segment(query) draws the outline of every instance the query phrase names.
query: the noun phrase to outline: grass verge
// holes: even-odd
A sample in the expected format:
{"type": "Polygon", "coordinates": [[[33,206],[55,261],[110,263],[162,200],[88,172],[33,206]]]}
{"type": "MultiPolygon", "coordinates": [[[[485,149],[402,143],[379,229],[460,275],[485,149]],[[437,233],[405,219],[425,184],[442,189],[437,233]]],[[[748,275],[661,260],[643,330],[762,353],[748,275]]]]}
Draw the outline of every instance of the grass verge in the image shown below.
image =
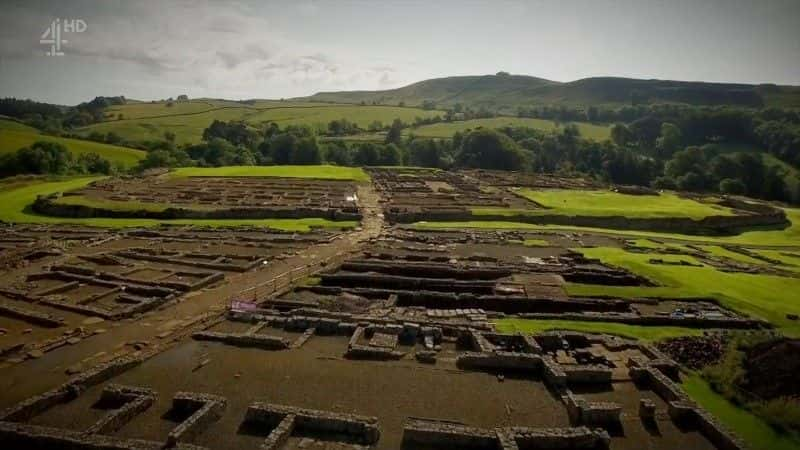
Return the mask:
{"type": "Polygon", "coordinates": [[[782,230],[763,230],[746,231],[734,236],[700,236],[646,231],[618,230],[605,228],[558,225],[543,225],[505,221],[483,221],[417,222],[411,226],[418,229],[461,229],[465,228],[486,229],[503,229],[539,231],[548,230],[557,230],[605,234],[632,237],[677,240],[691,242],[722,244],[734,244],[752,246],[789,246],[796,247],[800,246],[800,208],[785,208],[786,213],[792,225],[782,230]]]}
{"type": "Polygon", "coordinates": [[[680,336],[695,335],[701,335],[703,330],[683,327],[644,326],[623,324],[608,322],[593,322],[561,320],[515,319],[500,319],[494,323],[498,331],[509,333],[537,333],[554,330],[568,330],[592,333],[603,333],[644,340],[651,341],[680,336]]]}
{"type": "Polygon", "coordinates": [[[795,450],[800,448],[800,440],[795,436],[779,433],[765,422],[753,414],[736,406],[712,390],[709,384],[698,373],[693,373],[683,379],[683,388],[692,399],[716,417],[731,430],[747,442],[752,449],[786,450],[795,450]]]}
{"type": "Polygon", "coordinates": [[[548,210],[537,210],[541,214],[554,214],[574,216],[595,216],[599,217],[616,216],[635,218],[650,218],[687,217],[693,219],[702,219],[709,216],[729,216],[734,213],[728,208],[709,203],[705,203],[680,197],[673,193],[663,193],[659,195],[630,195],[607,191],[570,190],[564,189],[540,190],[520,189],[516,191],[520,195],[545,207],[548,210]]]}
{"type": "Polygon", "coordinates": [[[590,258],[597,258],[607,264],[624,268],[658,283],[658,287],[593,285],[568,283],[567,290],[571,295],[580,296],[606,295],[624,297],[658,297],[681,298],[713,297],[720,301],[723,305],[739,312],[767,320],[789,336],[800,336],[800,323],[787,319],[787,314],[797,314],[800,310],[800,299],[794,294],[800,290],[800,279],[770,275],[721,272],[710,266],[696,267],[673,265],[650,264],[649,259],[656,258],[667,260],[684,260],[698,264],[694,258],[684,255],[664,255],[631,253],[619,248],[600,247],[575,249],[590,258]]]}

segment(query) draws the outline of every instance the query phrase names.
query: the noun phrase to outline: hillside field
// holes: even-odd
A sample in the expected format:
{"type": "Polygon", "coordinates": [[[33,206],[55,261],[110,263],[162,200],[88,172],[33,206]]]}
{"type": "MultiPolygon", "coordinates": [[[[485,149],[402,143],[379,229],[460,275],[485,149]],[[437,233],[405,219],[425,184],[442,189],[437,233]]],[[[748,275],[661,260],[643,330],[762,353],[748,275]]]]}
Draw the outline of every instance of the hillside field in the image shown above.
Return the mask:
{"type": "Polygon", "coordinates": [[[323,131],[331,121],[345,118],[365,129],[376,120],[387,126],[395,119],[410,123],[417,117],[430,117],[443,114],[439,111],[391,106],[370,106],[270,101],[255,101],[253,105],[227,101],[210,101],[195,100],[186,102],[177,102],[168,108],[164,102],[152,103],[133,103],[109,108],[110,120],[82,128],[77,131],[85,136],[93,132],[104,133],[113,132],[130,141],[163,140],[165,131],[175,133],[177,144],[195,144],[201,141],[203,131],[215,120],[227,121],[241,120],[255,127],[262,127],[272,121],[283,127],[290,125],[307,125],[323,131]],[[117,114],[122,114],[122,119],[116,119],[117,114]]]}
{"type": "MultiPolygon", "coordinates": [[[[478,119],[426,125],[406,130],[407,133],[426,138],[442,138],[447,139],[452,138],[454,133],[481,128],[490,128],[495,129],[505,127],[527,127],[549,132],[558,130],[560,125],[553,121],[533,118],[501,117],[478,119]]],[[[610,139],[610,127],[603,125],[597,125],[588,123],[577,122],[573,123],[578,127],[581,136],[590,140],[601,141],[610,139]]]]}
{"type": "Polygon", "coordinates": [[[119,163],[126,167],[134,166],[137,162],[145,157],[145,151],[107,144],[82,140],[51,136],[41,134],[35,129],[14,121],[0,120],[0,154],[10,153],[39,141],[57,142],[63,145],[77,157],[81,154],[94,152],[114,163],[119,163]]]}

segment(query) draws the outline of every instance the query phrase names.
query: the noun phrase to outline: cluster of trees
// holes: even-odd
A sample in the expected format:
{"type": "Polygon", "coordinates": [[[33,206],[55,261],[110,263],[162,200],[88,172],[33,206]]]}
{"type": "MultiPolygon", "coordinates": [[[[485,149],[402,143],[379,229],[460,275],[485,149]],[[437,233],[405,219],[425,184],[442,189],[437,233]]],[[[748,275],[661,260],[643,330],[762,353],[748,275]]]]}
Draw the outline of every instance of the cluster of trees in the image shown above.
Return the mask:
{"type": "Polygon", "coordinates": [[[37,141],[30,146],[22,148],[13,153],[6,154],[0,157],[0,176],[11,176],[21,174],[61,175],[80,174],[109,174],[119,170],[111,162],[95,153],[84,153],[75,158],[71,152],[60,143],[45,141],[37,141]]]}
{"type": "Polygon", "coordinates": [[[665,165],[664,174],[653,181],[653,187],[694,191],[717,191],[722,193],[744,195],[782,201],[800,201],[800,191],[790,192],[791,187],[787,186],[784,176],[775,165],[766,165],[762,154],[747,153],[719,154],[713,156],[700,147],[689,147],[675,153],[665,165]]]}

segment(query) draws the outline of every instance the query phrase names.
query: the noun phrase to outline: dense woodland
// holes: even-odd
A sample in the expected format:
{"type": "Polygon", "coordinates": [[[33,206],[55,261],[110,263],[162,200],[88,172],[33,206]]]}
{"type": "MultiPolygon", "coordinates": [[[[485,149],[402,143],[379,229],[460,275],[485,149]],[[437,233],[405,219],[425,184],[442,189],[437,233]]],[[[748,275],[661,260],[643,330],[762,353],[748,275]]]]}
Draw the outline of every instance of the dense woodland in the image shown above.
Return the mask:
{"type": "MultiPolygon", "coordinates": [[[[702,192],[718,192],[800,203],[800,181],[795,173],[800,166],[800,112],[794,109],[696,106],[666,104],[644,105],[632,101],[630,105],[614,108],[549,106],[519,107],[518,116],[554,120],[560,124],[552,133],[520,126],[493,130],[480,128],[457,133],[450,139],[415,138],[413,127],[435,122],[491,117],[494,112],[455,104],[442,115],[407,123],[396,120],[390,124],[374,123],[364,130],[345,118],[331,121],[324,130],[302,125],[282,127],[270,122],[261,129],[242,122],[214,121],[203,133],[203,143],[179,147],[169,132],[160,141],[127,143],[113,133],[90,135],[88,139],[120,145],[135,146],[149,151],[138,170],[157,167],[290,164],[403,165],[446,168],[461,167],[587,175],[616,184],[630,184],[702,192]],[[601,143],[583,138],[573,122],[611,123],[611,139],[601,143]],[[366,132],[374,133],[373,139],[364,142],[353,137],[366,132]]],[[[70,130],[102,120],[106,107],[126,102],[124,97],[100,97],[74,107],[63,107],[24,100],[0,99],[0,115],[16,118],[47,133],[77,137],[70,130]]],[[[38,143],[0,159],[0,176],[22,173],[112,173],[116,168],[95,154],[75,159],[59,144],[38,143]]]]}

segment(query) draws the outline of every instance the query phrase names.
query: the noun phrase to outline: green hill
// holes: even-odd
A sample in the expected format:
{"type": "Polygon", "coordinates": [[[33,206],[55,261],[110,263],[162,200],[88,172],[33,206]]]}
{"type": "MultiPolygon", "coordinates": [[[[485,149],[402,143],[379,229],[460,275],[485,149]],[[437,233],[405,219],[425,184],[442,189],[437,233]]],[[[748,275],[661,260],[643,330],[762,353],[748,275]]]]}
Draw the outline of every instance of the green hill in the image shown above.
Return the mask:
{"type": "Polygon", "coordinates": [[[96,142],[52,136],[40,134],[36,129],[12,120],[0,120],[0,154],[10,153],[39,141],[57,142],[63,145],[76,156],[86,153],[96,153],[112,162],[120,163],[126,167],[134,166],[137,162],[145,157],[144,151],[96,142]]]}
{"type": "Polygon", "coordinates": [[[696,105],[733,105],[755,107],[769,106],[800,107],[800,87],[790,86],[736,84],[602,77],[589,78],[563,83],[529,76],[500,74],[494,75],[450,77],[426,80],[396,89],[377,91],[320,92],[303,100],[348,103],[364,103],[397,104],[403,101],[406,105],[419,106],[425,101],[433,101],[439,107],[449,107],[458,103],[476,108],[482,106],[503,111],[513,111],[517,106],[558,105],[572,106],[605,105],[610,106],[630,104],[633,97],[652,103],[682,103],[696,105]]]}

